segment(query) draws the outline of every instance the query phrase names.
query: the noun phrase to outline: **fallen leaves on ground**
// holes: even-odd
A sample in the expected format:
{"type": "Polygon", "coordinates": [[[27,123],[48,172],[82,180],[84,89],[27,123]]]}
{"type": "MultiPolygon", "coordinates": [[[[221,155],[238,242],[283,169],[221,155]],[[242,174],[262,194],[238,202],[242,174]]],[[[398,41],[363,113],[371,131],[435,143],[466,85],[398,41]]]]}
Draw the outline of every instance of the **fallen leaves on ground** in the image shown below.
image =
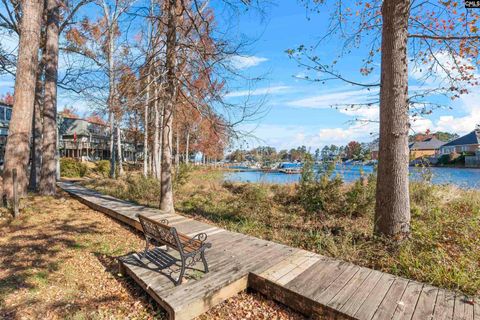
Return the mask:
{"type": "MultiPolygon", "coordinates": [[[[45,197],[31,196],[25,199],[20,218],[12,220],[7,213],[2,211],[0,215],[0,293],[0,319],[165,319],[165,313],[144,291],[129,278],[119,276],[116,257],[143,249],[144,241],[140,233],[104,215],[89,208],[65,194],[55,197],[45,197]]],[[[201,319],[300,319],[299,315],[282,306],[257,294],[242,293],[210,311],[201,319]]]]}

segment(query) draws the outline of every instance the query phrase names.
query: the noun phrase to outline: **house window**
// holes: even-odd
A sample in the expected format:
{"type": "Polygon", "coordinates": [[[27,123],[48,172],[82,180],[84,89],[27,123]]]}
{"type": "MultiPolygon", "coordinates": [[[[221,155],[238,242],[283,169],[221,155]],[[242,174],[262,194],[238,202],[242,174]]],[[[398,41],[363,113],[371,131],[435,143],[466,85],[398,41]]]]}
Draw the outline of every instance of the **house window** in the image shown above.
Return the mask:
{"type": "Polygon", "coordinates": [[[5,109],[4,107],[0,107],[0,121],[4,121],[5,119],[5,109]]]}
{"type": "Polygon", "coordinates": [[[444,147],[443,150],[443,154],[449,154],[454,152],[455,151],[455,147],[444,147]]]}
{"type": "Polygon", "coordinates": [[[9,108],[7,108],[6,111],[6,120],[9,121],[11,120],[12,110],[9,108]]]}

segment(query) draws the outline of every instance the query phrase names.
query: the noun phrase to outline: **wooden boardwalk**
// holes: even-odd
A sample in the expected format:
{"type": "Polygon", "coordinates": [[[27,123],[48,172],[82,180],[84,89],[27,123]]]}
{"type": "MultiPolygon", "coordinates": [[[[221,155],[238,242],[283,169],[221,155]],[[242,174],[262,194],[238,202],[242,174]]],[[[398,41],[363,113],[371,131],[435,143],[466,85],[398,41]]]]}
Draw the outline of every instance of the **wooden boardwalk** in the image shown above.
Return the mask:
{"type": "Polygon", "coordinates": [[[276,243],[229,231],[176,214],[165,214],[158,210],[137,205],[110,197],[71,183],[59,183],[60,187],[79,200],[94,209],[109,215],[140,230],[137,214],[141,213],[154,219],[166,219],[182,233],[192,235],[201,232],[207,233],[212,246],[206,255],[211,270],[207,275],[195,270],[187,270],[187,281],[175,288],[172,279],[177,271],[175,253],[153,248],[143,259],[136,253],[119,258],[121,270],[130,276],[167,311],[171,319],[191,319],[203,313],[213,306],[249,287],[310,317],[321,319],[358,319],[362,320],[383,319],[447,319],[480,320],[480,306],[461,294],[395,276],[276,243]]]}

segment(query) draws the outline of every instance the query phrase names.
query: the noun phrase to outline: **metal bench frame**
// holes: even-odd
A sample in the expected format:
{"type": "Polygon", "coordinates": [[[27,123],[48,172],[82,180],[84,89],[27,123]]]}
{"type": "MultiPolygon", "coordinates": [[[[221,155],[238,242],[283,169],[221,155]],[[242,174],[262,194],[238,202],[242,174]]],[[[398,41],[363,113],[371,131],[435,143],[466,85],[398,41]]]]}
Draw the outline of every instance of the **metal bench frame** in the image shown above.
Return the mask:
{"type": "Polygon", "coordinates": [[[152,239],[164,246],[165,244],[167,252],[169,248],[176,250],[180,253],[181,261],[181,267],[180,274],[177,280],[173,280],[176,286],[181,284],[187,267],[191,267],[201,260],[203,264],[205,273],[209,273],[208,265],[205,256],[205,250],[212,247],[210,243],[206,243],[207,237],[207,233],[200,233],[192,237],[191,237],[178,233],[175,227],[168,226],[168,220],[164,219],[160,221],[153,220],[149,218],[139,214],[138,217],[143,229],[145,237],[146,245],[143,257],[146,257],[152,239]],[[184,242],[179,238],[183,238],[184,242]]]}

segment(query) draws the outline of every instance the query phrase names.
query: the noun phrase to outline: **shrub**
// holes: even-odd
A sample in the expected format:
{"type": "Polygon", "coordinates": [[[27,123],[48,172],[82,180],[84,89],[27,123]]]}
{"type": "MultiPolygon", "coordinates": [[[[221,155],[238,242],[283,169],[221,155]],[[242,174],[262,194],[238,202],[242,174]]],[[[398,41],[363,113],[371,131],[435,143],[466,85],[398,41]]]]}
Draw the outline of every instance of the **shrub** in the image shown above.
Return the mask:
{"type": "Polygon", "coordinates": [[[104,177],[108,177],[110,173],[110,161],[108,160],[100,160],[95,163],[95,167],[94,171],[103,176],[104,177]]]}
{"type": "Polygon", "coordinates": [[[249,217],[253,216],[267,218],[272,215],[273,201],[270,195],[269,186],[264,184],[236,183],[224,182],[223,187],[231,192],[233,196],[228,203],[234,212],[245,217],[249,217]]]}
{"type": "Polygon", "coordinates": [[[60,161],[60,166],[61,176],[66,177],[73,177],[71,178],[81,177],[85,176],[88,170],[87,165],[75,159],[71,158],[61,158],[60,161]]]}
{"type": "Polygon", "coordinates": [[[184,185],[189,181],[190,175],[193,170],[192,166],[189,165],[184,163],[181,163],[178,167],[175,173],[173,184],[174,189],[184,185]]]}
{"type": "Polygon", "coordinates": [[[133,201],[140,201],[141,203],[152,204],[156,206],[158,205],[160,197],[160,182],[156,178],[150,177],[145,177],[142,175],[128,175],[126,178],[126,182],[128,187],[126,191],[126,198],[133,201]]]}
{"type": "Polygon", "coordinates": [[[443,155],[438,158],[438,160],[437,164],[441,165],[445,165],[449,164],[450,160],[450,156],[446,154],[443,155]]]}
{"type": "Polygon", "coordinates": [[[353,185],[346,193],[346,204],[345,209],[346,213],[351,217],[358,217],[362,216],[373,215],[375,205],[376,177],[373,173],[366,178],[362,178],[356,181],[353,185]]]}
{"type": "Polygon", "coordinates": [[[443,165],[457,165],[461,166],[465,164],[465,156],[467,156],[470,154],[464,152],[460,154],[456,152],[446,155],[442,155],[438,160],[438,164],[443,165]]]}
{"type": "Polygon", "coordinates": [[[327,164],[321,167],[319,171],[315,172],[312,159],[307,159],[303,168],[297,194],[299,203],[308,214],[338,214],[344,212],[345,202],[344,192],[342,192],[343,180],[338,176],[331,178],[335,164],[327,164]]]}

